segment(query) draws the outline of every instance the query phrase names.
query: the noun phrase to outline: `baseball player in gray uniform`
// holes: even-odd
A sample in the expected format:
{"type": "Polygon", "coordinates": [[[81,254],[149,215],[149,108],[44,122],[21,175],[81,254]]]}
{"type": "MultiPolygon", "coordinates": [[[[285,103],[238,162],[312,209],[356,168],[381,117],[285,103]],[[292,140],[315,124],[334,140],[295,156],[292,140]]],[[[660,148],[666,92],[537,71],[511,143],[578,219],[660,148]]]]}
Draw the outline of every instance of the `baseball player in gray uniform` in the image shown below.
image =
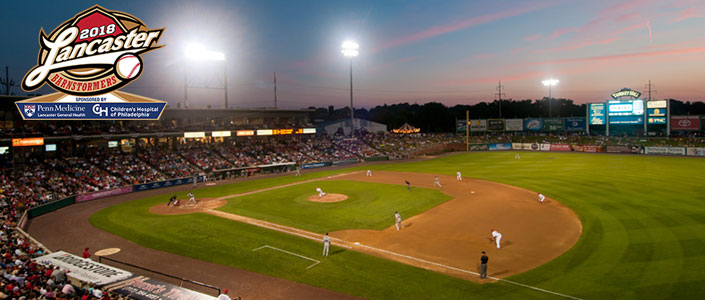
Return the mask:
{"type": "Polygon", "coordinates": [[[460,171],[457,171],[456,173],[456,177],[457,181],[462,181],[462,176],[460,171]]]}
{"type": "Polygon", "coordinates": [[[400,226],[401,224],[401,229],[405,228],[404,227],[404,225],[402,223],[402,219],[398,211],[395,211],[395,221],[396,221],[395,225],[398,232],[400,230],[400,226]]]}
{"type": "Polygon", "coordinates": [[[442,185],[440,183],[440,178],[439,180],[438,176],[435,176],[434,188],[435,187],[442,188],[442,185]]]}
{"type": "Polygon", "coordinates": [[[329,250],[331,242],[331,239],[328,232],[327,231],[323,239],[323,256],[326,256],[326,258],[329,254],[329,250]]]}

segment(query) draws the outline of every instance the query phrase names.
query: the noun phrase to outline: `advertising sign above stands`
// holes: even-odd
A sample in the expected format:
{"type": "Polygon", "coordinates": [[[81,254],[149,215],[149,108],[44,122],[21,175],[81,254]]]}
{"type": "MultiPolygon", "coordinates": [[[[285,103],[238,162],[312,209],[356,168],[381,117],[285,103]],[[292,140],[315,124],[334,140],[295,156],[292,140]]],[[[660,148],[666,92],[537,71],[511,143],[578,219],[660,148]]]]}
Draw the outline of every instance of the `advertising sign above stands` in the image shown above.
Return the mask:
{"type": "Polygon", "coordinates": [[[640,97],[641,93],[627,88],[624,88],[610,95],[615,100],[620,98],[621,97],[631,97],[635,99],[640,97]]]}
{"type": "Polygon", "coordinates": [[[701,125],[700,122],[700,116],[672,116],[670,121],[671,125],[671,130],[675,131],[684,130],[690,131],[695,130],[700,130],[701,125]]]}
{"type": "Polygon", "coordinates": [[[69,272],[69,275],[79,280],[100,286],[126,279],[133,275],[126,271],[76,256],[63,251],[59,251],[53,253],[38,257],[34,259],[38,264],[57,266],[69,272]]]}
{"type": "Polygon", "coordinates": [[[504,129],[504,120],[502,119],[489,119],[487,125],[488,132],[489,131],[503,131],[504,129]]]}
{"type": "Polygon", "coordinates": [[[543,120],[543,131],[563,131],[564,129],[563,119],[561,118],[547,118],[543,120]]]}
{"type": "Polygon", "coordinates": [[[523,129],[523,119],[506,119],[505,122],[505,130],[508,131],[522,131],[523,129]]]}
{"type": "Polygon", "coordinates": [[[524,128],[526,128],[526,130],[533,131],[538,131],[542,130],[543,124],[543,120],[541,119],[525,119],[524,122],[524,128]]]}
{"type": "Polygon", "coordinates": [[[589,125],[606,125],[605,104],[603,103],[590,103],[589,106],[588,111],[589,125]]]}
{"type": "MultiPolygon", "coordinates": [[[[666,124],[667,116],[667,109],[665,108],[647,108],[647,123],[650,124],[666,124]]],[[[654,101],[650,101],[646,103],[650,103],[654,101]]]]}
{"type": "Polygon", "coordinates": [[[585,131],[586,129],[586,120],[585,118],[577,117],[571,117],[565,119],[564,127],[565,131],[585,131]]]}
{"type": "Polygon", "coordinates": [[[487,120],[470,120],[470,128],[471,132],[483,132],[487,131],[487,120]]]}
{"type": "Polygon", "coordinates": [[[13,138],[12,141],[12,145],[13,147],[34,146],[39,146],[44,145],[44,138],[40,137],[36,137],[38,138],[13,138]]]}

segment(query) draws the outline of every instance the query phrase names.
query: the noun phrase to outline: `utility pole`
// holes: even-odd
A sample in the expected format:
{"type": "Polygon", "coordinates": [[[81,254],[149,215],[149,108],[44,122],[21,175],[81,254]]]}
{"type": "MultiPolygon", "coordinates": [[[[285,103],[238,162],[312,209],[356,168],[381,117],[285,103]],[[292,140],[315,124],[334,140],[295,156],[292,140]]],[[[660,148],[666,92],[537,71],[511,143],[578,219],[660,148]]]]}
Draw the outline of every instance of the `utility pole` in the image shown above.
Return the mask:
{"type": "Polygon", "coordinates": [[[277,88],[276,83],[277,85],[276,76],[276,72],[274,72],[274,107],[277,108],[277,88]]]}
{"type": "Polygon", "coordinates": [[[499,92],[494,95],[497,96],[499,105],[499,117],[501,120],[502,116],[502,112],[501,108],[502,100],[502,96],[506,96],[503,92],[502,94],[503,85],[502,87],[501,82],[500,80],[496,89],[499,92]]]}
{"type": "Polygon", "coordinates": [[[653,100],[652,95],[652,93],[655,94],[658,92],[656,91],[651,88],[656,86],[651,83],[651,80],[649,80],[649,82],[645,87],[648,91],[648,100],[653,100]]]}
{"type": "Polygon", "coordinates": [[[15,85],[15,81],[10,79],[9,74],[9,68],[7,65],[5,68],[5,78],[0,77],[0,85],[4,85],[5,90],[5,94],[9,96],[10,94],[11,96],[11,90],[9,89],[15,85]]]}

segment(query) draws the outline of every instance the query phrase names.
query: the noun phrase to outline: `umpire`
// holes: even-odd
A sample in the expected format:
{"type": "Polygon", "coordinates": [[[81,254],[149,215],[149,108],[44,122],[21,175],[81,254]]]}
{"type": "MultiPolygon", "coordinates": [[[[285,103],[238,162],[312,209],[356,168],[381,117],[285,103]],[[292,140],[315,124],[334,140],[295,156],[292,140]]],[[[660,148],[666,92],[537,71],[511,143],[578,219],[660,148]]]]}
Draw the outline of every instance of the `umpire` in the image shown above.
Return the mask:
{"type": "Polygon", "coordinates": [[[481,261],[480,268],[480,279],[484,279],[487,278],[487,270],[488,256],[487,256],[485,251],[482,251],[481,261]]]}

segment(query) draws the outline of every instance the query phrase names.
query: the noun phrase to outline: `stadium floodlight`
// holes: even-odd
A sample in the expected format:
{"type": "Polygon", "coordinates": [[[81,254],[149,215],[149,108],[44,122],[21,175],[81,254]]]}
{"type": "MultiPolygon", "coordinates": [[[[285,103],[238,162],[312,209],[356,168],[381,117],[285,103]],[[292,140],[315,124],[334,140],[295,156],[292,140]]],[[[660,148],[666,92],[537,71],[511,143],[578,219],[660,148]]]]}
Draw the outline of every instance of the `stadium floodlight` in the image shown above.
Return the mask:
{"type": "Polygon", "coordinates": [[[351,41],[344,41],[341,47],[341,51],[344,56],[349,57],[354,57],[358,56],[359,52],[359,46],[360,45],[355,42],[351,41]]]}
{"type": "Polygon", "coordinates": [[[558,85],[559,81],[560,80],[551,78],[549,79],[543,80],[542,83],[544,86],[548,86],[549,90],[549,117],[552,117],[552,86],[558,85]]]}
{"type": "MultiPolygon", "coordinates": [[[[224,53],[210,50],[207,50],[203,45],[199,44],[190,44],[186,46],[184,54],[187,59],[197,61],[223,61],[224,87],[224,108],[228,109],[228,98],[227,91],[228,93],[227,80],[227,71],[224,53]]],[[[184,68],[184,108],[188,107],[187,86],[187,72],[184,68]]]]}
{"type": "Polygon", "coordinates": [[[359,44],[355,42],[349,40],[342,43],[341,47],[341,51],[344,56],[350,58],[350,115],[351,119],[350,128],[350,136],[353,136],[354,132],[354,117],[353,94],[353,83],[352,62],[352,58],[359,56],[359,44]]]}
{"type": "Polygon", "coordinates": [[[185,49],[185,55],[188,59],[197,60],[203,60],[224,61],[225,59],[225,54],[221,52],[213,51],[205,49],[204,45],[196,44],[189,44],[185,49]]]}

